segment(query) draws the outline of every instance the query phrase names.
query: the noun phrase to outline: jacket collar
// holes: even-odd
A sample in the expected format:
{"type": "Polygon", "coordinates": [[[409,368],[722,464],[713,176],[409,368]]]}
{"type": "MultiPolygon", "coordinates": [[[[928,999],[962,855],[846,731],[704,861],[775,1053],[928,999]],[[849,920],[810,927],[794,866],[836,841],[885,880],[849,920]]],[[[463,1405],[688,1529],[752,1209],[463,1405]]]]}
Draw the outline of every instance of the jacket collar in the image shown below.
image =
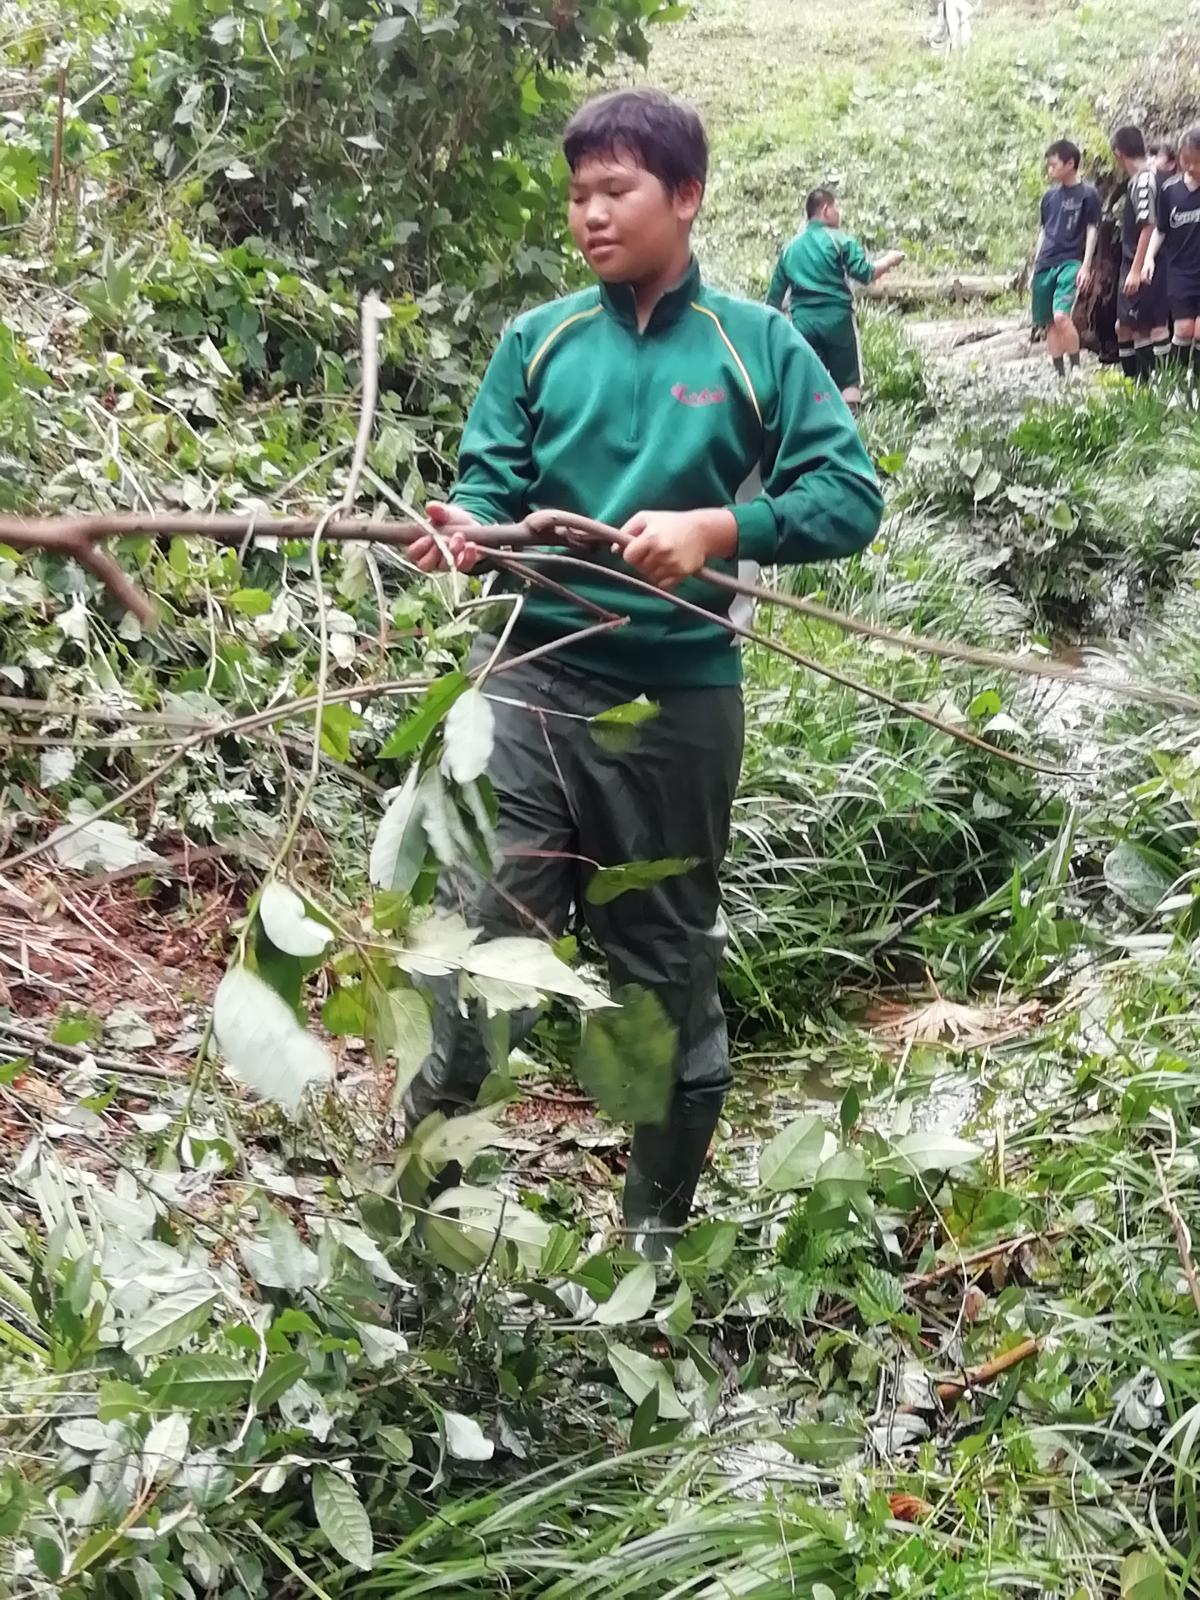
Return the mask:
{"type": "MultiPolygon", "coordinates": [[[[701,276],[698,261],[693,256],[682,279],[662,295],[652,311],[644,333],[660,330],[676,321],[696,297],[701,287],[701,276]]],[[[637,332],[636,295],[630,284],[608,284],[601,282],[598,288],[602,303],[613,318],[637,332]]]]}

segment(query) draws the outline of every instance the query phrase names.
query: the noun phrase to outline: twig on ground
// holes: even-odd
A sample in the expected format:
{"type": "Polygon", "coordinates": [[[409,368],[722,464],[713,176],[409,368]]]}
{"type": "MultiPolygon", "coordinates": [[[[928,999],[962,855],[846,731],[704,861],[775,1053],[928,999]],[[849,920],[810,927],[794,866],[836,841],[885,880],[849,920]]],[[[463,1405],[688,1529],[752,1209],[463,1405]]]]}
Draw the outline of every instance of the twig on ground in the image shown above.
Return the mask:
{"type": "Polygon", "coordinates": [[[993,1243],[976,1251],[940,1265],[926,1273],[914,1274],[905,1279],[903,1286],[905,1291],[910,1293],[958,1276],[964,1276],[971,1267],[984,1264],[1028,1245],[1052,1242],[1064,1236],[1068,1230],[1062,1227],[1055,1227],[1040,1233],[1032,1232],[993,1243]]]}
{"type": "Polygon", "coordinates": [[[1170,1193],[1165,1173],[1156,1151],[1151,1150],[1151,1157],[1159,1183],[1164,1206],[1170,1219],[1174,1232],[1181,1265],[1197,1311],[1200,1315],[1200,1283],[1192,1257],[1189,1231],[1170,1193]]]}
{"type": "Polygon", "coordinates": [[[940,1400],[954,1400],[964,1393],[984,1384],[1037,1353],[1041,1345],[1037,1338],[1029,1338],[1009,1350],[1005,1351],[979,1366],[965,1370],[960,1377],[938,1383],[934,1391],[940,1400]]]}

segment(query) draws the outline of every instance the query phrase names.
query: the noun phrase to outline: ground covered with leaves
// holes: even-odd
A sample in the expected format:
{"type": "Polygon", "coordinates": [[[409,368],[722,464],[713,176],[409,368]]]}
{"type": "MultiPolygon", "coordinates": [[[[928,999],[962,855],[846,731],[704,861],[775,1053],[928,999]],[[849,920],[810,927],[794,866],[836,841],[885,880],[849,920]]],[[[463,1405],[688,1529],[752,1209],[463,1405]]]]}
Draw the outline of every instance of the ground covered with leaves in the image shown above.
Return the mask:
{"type": "MultiPolygon", "coordinates": [[[[627,1117],[661,1095],[671,1042],[647,1013],[612,1011],[586,940],[492,940],[428,909],[441,871],[491,862],[490,695],[461,665],[472,638],[505,618],[472,581],[419,578],[384,546],[124,540],[115,548],[162,614],[145,632],[72,564],[0,548],[0,1149],[0,1592],[22,1597],[583,1596],[636,1600],[1011,1594],[1143,1600],[1197,1593],[1200,1286],[1188,1227],[1198,1210],[1200,798],[1196,414],[1184,389],[1138,392],[1110,375],[1071,388],[924,355],[898,318],[876,314],[865,325],[874,399],[863,424],[888,486],[889,518],[875,547],[840,567],[787,574],[793,592],[880,625],[1076,668],[1056,681],[915,653],[778,611],[763,626],[816,662],[977,736],[982,751],[768,652],[747,652],[748,750],[725,886],[731,942],[724,978],[738,1073],[693,1223],[662,1268],[640,1261],[617,1227],[627,1117]],[[477,1110],[399,1141],[392,1105],[429,1044],[428,984],[442,980],[485,1009],[492,1072],[477,1110]],[[509,1051],[508,1016],[536,1004],[542,1017],[525,1050],[509,1051]],[[438,1195],[430,1178],[452,1158],[464,1178],[438,1195]]],[[[383,396],[358,503],[400,515],[447,471],[473,374],[505,309],[570,279],[543,143],[587,64],[609,73],[661,10],[664,71],[687,49],[716,84],[735,7],[535,6],[497,39],[494,5],[397,5],[331,28],[318,8],[72,9],[58,164],[60,25],[1,8],[0,508],[323,510],[344,494],[358,407],[360,290],[385,294],[383,396]],[[429,106],[439,84],[462,90],[447,124],[429,106]]],[[[1008,17],[969,66],[928,61],[915,87],[935,140],[963,75],[1022,72],[1008,17]]],[[[851,61],[889,103],[900,91],[880,53],[896,29],[915,56],[925,19],[866,6],[851,61]]],[[[1101,6],[1054,12],[1073,85],[1100,36],[1126,50],[1125,20],[1101,6]]],[[[598,718],[595,738],[635,744],[645,705],[598,718]]],[[[591,894],[637,893],[644,862],[593,879],[591,894]]],[[[865,141],[874,114],[857,89],[843,116],[865,141]]],[[[845,33],[827,17],[811,36],[831,51],[845,33]]],[[[1042,133],[1020,168],[1032,188],[1042,133]]]]}

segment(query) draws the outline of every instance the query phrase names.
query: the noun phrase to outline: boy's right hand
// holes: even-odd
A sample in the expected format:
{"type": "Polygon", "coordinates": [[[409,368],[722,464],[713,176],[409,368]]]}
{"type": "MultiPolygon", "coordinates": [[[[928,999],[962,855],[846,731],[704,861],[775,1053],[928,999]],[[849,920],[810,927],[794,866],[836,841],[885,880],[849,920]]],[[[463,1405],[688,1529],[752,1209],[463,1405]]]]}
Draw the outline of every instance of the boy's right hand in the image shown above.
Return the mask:
{"type": "Polygon", "coordinates": [[[1148,257],[1143,265],[1140,276],[1141,282],[1147,284],[1151,282],[1153,278],[1156,264],[1154,259],[1148,257]]]}
{"type": "MultiPolygon", "coordinates": [[[[470,572],[478,562],[482,553],[479,547],[466,538],[463,530],[480,526],[478,520],[463,508],[439,502],[430,502],[426,508],[427,520],[445,536],[442,542],[448,551],[454,566],[460,571],[470,572]]],[[[408,559],[424,572],[444,570],[447,566],[442,550],[431,536],[424,536],[408,547],[408,559]]]]}
{"type": "Polygon", "coordinates": [[[1124,293],[1130,297],[1135,296],[1141,288],[1144,274],[1135,268],[1131,268],[1124,282],[1124,293]]]}

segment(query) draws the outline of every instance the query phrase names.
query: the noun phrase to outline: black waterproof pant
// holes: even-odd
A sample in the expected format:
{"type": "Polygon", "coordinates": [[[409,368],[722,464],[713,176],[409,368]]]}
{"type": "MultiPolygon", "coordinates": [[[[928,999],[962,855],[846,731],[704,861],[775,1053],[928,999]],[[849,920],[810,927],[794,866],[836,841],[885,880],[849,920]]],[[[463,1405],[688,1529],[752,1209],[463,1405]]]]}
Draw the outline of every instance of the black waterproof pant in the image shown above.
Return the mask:
{"type": "MultiPolygon", "coordinates": [[[[665,1123],[635,1126],[624,1198],[626,1225],[651,1235],[683,1225],[730,1080],[727,1028],[718,992],[718,969],[726,939],[718,888],[743,750],[742,692],[736,687],[649,691],[659,714],[639,727],[630,749],[617,753],[598,744],[586,719],[635,697],[631,686],[584,676],[551,657],[498,674],[485,687],[496,716],[495,746],[488,771],[499,801],[497,844],[504,861],[494,881],[456,872],[443,885],[440,902],[492,938],[530,929],[521,907],[558,935],[576,907],[606,957],[611,985],[636,984],[655,993],[678,1032],[675,1090],[665,1123]],[[644,890],[629,891],[603,906],[588,905],[582,892],[593,868],[573,856],[608,866],[673,857],[697,858],[695,868],[644,890]]],[[[404,1099],[409,1121],[473,1104],[488,1069],[487,1054],[475,1018],[460,1011],[456,978],[435,981],[434,1047],[404,1099]]],[[[481,639],[472,654],[473,665],[487,659],[495,642],[481,639]]],[[[514,1036],[528,1030],[535,1013],[513,1016],[514,1036]]]]}

